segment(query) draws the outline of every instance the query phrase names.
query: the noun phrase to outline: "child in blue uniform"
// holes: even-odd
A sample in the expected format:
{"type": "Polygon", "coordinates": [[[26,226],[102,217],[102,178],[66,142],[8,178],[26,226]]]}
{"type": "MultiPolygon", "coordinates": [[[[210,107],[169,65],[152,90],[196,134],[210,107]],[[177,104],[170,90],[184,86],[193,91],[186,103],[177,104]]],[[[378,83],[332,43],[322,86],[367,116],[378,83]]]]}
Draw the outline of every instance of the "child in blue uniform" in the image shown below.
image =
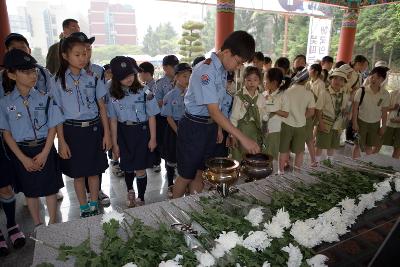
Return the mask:
{"type": "Polygon", "coordinates": [[[226,89],[226,83],[227,71],[234,71],[246,61],[252,58],[255,51],[255,42],[253,37],[249,34],[243,31],[237,31],[229,35],[218,52],[212,54],[210,58],[196,65],[190,78],[188,90],[184,98],[186,112],[179,123],[177,143],[177,166],[179,175],[175,182],[173,193],[174,198],[181,197],[189,186],[190,193],[201,192],[203,188],[202,173],[205,167],[205,160],[213,155],[216,146],[217,132],[218,125],[236,138],[249,153],[256,153],[260,151],[258,144],[246,136],[236,128],[229,121],[220,110],[222,102],[226,89]]]}
{"type": "Polygon", "coordinates": [[[161,112],[162,116],[166,117],[168,125],[165,130],[164,139],[164,144],[161,155],[166,161],[167,170],[168,188],[169,194],[172,194],[172,187],[175,174],[176,158],[176,137],[178,126],[178,121],[183,117],[185,109],[183,100],[185,95],[192,69],[188,63],[180,63],[175,68],[175,88],[168,92],[163,99],[163,106],[161,112]]]}
{"type": "MultiPolygon", "coordinates": [[[[235,73],[233,72],[228,72],[227,77],[227,85],[225,93],[221,107],[221,111],[224,115],[225,117],[229,119],[232,112],[233,96],[234,98],[235,92],[235,88],[234,79],[235,73]]],[[[228,137],[228,133],[220,127],[218,129],[218,136],[216,148],[214,155],[216,157],[228,157],[229,153],[229,148],[230,142],[229,144],[230,139],[228,137]]]]}
{"type": "MultiPolygon", "coordinates": [[[[102,81],[105,85],[105,77],[104,79],[105,74],[104,73],[105,71],[102,66],[95,64],[91,63],[92,49],[92,45],[95,40],[95,37],[88,38],[83,32],[76,32],[69,35],[80,39],[84,42],[86,46],[87,58],[87,64],[85,67],[87,74],[92,76],[98,79],[98,82],[102,81]]],[[[99,191],[98,195],[100,203],[104,206],[110,206],[110,198],[103,192],[101,188],[102,180],[102,173],[99,173],[99,191]]],[[[88,182],[88,177],[85,177],[85,183],[86,191],[90,194],[90,190],[88,182]]]]}
{"type": "MultiPolygon", "coordinates": [[[[23,35],[16,33],[10,33],[5,39],[4,44],[6,48],[6,53],[14,49],[19,49],[31,55],[31,50],[29,44],[27,40],[23,35]]],[[[34,87],[35,89],[45,93],[50,91],[52,88],[52,76],[48,70],[42,66],[38,65],[38,76],[37,81],[34,87]]],[[[0,77],[0,97],[8,93],[14,89],[15,82],[9,79],[6,73],[6,71],[2,71],[0,77]]],[[[63,200],[63,195],[60,190],[57,194],[57,200],[63,200]]]]}
{"type": "Polygon", "coordinates": [[[151,92],[155,93],[155,88],[156,82],[153,77],[155,69],[153,64],[149,62],[142,62],[139,66],[139,77],[142,83],[146,85],[149,89],[151,92]]]}
{"type": "Polygon", "coordinates": [[[34,88],[37,76],[36,60],[28,54],[18,49],[13,49],[5,55],[4,61],[9,78],[15,81],[15,89],[8,95],[1,99],[0,104],[1,113],[0,128],[4,130],[4,140],[13,152],[11,156],[16,172],[16,187],[17,191],[23,192],[26,197],[29,209],[35,226],[42,224],[39,212],[39,197],[46,197],[47,206],[50,219],[49,224],[56,223],[56,194],[63,184],[57,153],[54,146],[54,139],[56,131],[56,126],[64,121],[61,111],[49,95],[34,88]]]}
{"type": "Polygon", "coordinates": [[[138,71],[137,66],[127,57],[118,56],[111,61],[111,69],[113,74],[113,78],[110,87],[110,95],[107,106],[108,113],[110,118],[113,147],[113,154],[120,158],[120,169],[125,172],[125,180],[128,191],[128,206],[131,207],[144,204],[144,197],[147,185],[147,178],[146,169],[152,166],[154,159],[152,153],[156,147],[156,121],[155,117],[160,111],[154,96],[147,87],[143,87],[140,83],[137,76],[138,71]],[[136,174],[138,191],[138,199],[135,199],[135,194],[133,190],[133,182],[136,174]]]}
{"type": "MultiPolygon", "coordinates": [[[[179,62],[178,58],[174,55],[168,55],[163,58],[162,66],[165,74],[163,77],[156,81],[154,93],[156,99],[160,108],[163,106],[163,98],[169,91],[173,89],[173,81],[175,74],[175,67],[179,62]]],[[[158,172],[160,171],[161,153],[162,148],[163,144],[163,140],[165,129],[167,125],[166,118],[160,114],[156,116],[157,124],[157,143],[158,145],[155,151],[154,171],[158,172]]]]}
{"type": "Polygon", "coordinates": [[[56,85],[54,94],[55,100],[62,110],[66,120],[63,125],[57,126],[57,132],[59,143],[59,151],[61,158],[61,167],[64,174],[70,177],[74,178],[74,186],[80,205],[81,217],[87,217],[98,213],[99,173],[103,173],[108,167],[105,151],[111,149],[111,143],[108,120],[104,101],[104,97],[107,93],[104,83],[93,76],[88,74],[84,69],[87,63],[86,44],[80,38],[72,37],[66,37],[61,44],[60,52],[61,66],[55,77],[56,85]],[[84,176],[88,176],[89,187],[91,192],[89,205],[88,205],[85,189],[84,176]]]}

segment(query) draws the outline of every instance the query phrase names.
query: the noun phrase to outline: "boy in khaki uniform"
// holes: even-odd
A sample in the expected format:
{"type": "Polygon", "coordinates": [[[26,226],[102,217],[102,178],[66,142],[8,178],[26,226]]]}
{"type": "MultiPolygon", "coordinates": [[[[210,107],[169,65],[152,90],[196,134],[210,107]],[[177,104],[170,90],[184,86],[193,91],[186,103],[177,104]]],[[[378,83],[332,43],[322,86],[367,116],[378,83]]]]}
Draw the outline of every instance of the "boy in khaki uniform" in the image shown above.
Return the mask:
{"type": "Polygon", "coordinates": [[[306,82],[294,84],[284,92],[289,103],[289,114],[287,118],[284,118],[281,126],[280,143],[279,167],[281,172],[283,172],[285,167],[288,163],[290,151],[296,154],[295,159],[295,166],[299,168],[302,166],[304,153],[306,133],[305,129],[306,123],[306,118],[314,116],[315,110],[315,102],[314,97],[311,91],[306,89],[305,85],[306,82]]]}
{"type": "Polygon", "coordinates": [[[393,146],[394,150],[392,156],[393,158],[400,159],[400,90],[396,90],[391,93],[390,107],[388,108],[389,114],[387,124],[387,128],[383,137],[383,145],[393,146]]]}
{"type": "Polygon", "coordinates": [[[329,87],[322,91],[317,101],[316,106],[318,122],[318,129],[316,137],[316,158],[319,163],[323,148],[327,150],[328,159],[333,156],[335,150],[339,148],[341,131],[343,130],[343,124],[346,115],[345,112],[349,96],[345,91],[347,79],[347,74],[339,69],[335,69],[331,74],[329,78],[330,79],[330,83],[329,87]]]}
{"type": "Polygon", "coordinates": [[[381,87],[382,82],[386,79],[386,69],[382,67],[375,67],[371,72],[369,76],[370,81],[370,85],[358,89],[354,97],[352,123],[354,132],[358,133],[359,137],[354,146],[353,151],[353,158],[357,158],[360,157],[360,149],[368,155],[373,153],[373,148],[379,146],[379,137],[383,135],[386,129],[387,116],[387,112],[390,102],[390,96],[387,90],[381,87]],[[364,91],[363,101],[361,102],[363,91],[364,91]]]}

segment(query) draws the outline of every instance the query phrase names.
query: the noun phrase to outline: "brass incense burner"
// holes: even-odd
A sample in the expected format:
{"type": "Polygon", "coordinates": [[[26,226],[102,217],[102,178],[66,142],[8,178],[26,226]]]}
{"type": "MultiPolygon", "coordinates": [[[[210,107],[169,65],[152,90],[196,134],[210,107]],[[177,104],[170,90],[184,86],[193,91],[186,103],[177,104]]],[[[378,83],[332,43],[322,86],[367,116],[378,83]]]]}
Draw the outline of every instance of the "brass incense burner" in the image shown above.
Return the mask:
{"type": "Polygon", "coordinates": [[[243,159],[241,163],[241,167],[240,172],[242,176],[245,176],[245,181],[248,182],[266,178],[267,177],[272,174],[273,170],[273,157],[269,155],[261,153],[256,154],[246,154],[243,159]]]}
{"type": "Polygon", "coordinates": [[[233,159],[221,157],[212,158],[208,159],[205,163],[206,169],[203,173],[203,178],[212,184],[216,186],[218,192],[224,197],[228,196],[231,193],[235,191],[235,189],[231,187],[239,178],[239,171],[240,167],[239,162],[233,159]]]}

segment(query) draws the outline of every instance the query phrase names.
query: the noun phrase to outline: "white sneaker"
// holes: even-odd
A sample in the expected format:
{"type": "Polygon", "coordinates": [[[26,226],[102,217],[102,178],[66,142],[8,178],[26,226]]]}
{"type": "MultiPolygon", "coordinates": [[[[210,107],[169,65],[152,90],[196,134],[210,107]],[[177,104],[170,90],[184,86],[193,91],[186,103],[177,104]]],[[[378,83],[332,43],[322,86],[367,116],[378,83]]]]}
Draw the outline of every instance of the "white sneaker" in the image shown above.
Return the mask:
{"type": "Polygon", "coordinates": [[[58,191],[56,194],[57,199],[58,201],[62,200],[64,196],[63,195],[61,191],[58,191]]]}

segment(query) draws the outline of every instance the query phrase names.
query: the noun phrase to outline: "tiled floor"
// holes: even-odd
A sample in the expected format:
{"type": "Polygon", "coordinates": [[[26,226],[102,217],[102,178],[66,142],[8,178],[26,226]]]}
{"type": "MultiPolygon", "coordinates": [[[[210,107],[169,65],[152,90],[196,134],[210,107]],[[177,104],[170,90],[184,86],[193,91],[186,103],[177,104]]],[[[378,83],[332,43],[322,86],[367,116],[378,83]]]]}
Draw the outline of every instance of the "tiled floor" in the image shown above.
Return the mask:
{"type": "MultiPolygon", "coordinates": [[[[103,175],[102,188],[103,192],[110,196],[112,206],[104,208],[105,212],[113,209],[120,208],[125,209],[126,189],[124,178],[120,178],[113,175],[109,168],[103,175]]],[[[64,199],[59,202],[58,222],[64,222],[79,219],[79,204],[76,197],[74,189],[73,180],[67,177],[64,177],[65,188],[60,189],[64,195],[64,199]]],[[[148,176],[148,184],[145,197],[146,203],[150,203],[162,201],[166,199],[167,182],[164,178],[166,169],[162,168],[161,173],[155,173],[150,168],[147,172],[148,176]]],[[[30,266],[32,262],[34,247],[34,243],[31,239],[27,239],[27,243],[21,250],[15,250],[11,249],[11,253],[6,257],[0,259],[0,266],[14,267],[30,266]]],[[[33,230],[34,226],[27,207],[23,206],[23,197],[19,194],[17,197],[17,202],[16,219],[27,237],[33,230]]],[[[4,234],[6,230],[5,222],[6,222],[4,213],[0,210],[0,228],[4,234]]],[[[47,210],[42,206],[42,217],[48,222],[47,210]]],[[[135,184],[135,191],[137,191],[135,184]]]]}
{"type": "MultiPolygon", "coordinates": [[[[103,209],[107,211],[118,208],[125,209],[126,189],[124,178],[119,178],[112,175],[108,169],[103,175],[102,189],[111,199],[111,206],[103,209]]],[[[64,195],[64,199],[59,202],[59,211],[58,216],[59,222],[64,222],[79,219],[79,205],[74,191],[73,180],[64,176],[65,187],[61,190],[64,195]]],[[[145,197],[146,203],[151,203],[165,200],[167,197],[166,193],[167,189],[167,182],[165,178],[165,170],[163,167],[161,173],[156,173],[151,170],[147,170],[148,176],[148,182],[147,191],[145,197]]],[[[27,238],[27,244],[20,250],[16,251],[11,249],[11,254],[4,258],[0,258],[0,267],[7,266],[16,266],[17,267],[30,266],[32,262],[34,247],[34,242],[27,238]]],[[[23,206],[22,196],[18,194],[16,217],[17,221],[27,236],[33,231],[33,224],[27,207],[23,206]]],[[[5,233],[5,218],[4,213],[0,211],[0,229],[5,233]]],[[[351,147],[346,146],[340,150],[340,154],[351,155],[351,147]]],[[[383,147],[382,153],[390,155],[391,149],[383,147]]],[[[42,206],[42,217],[48,220],[44,206],[42,206]]],[[[305,162],[309,162],[309,155],[305,154],[305,162]]]]}

